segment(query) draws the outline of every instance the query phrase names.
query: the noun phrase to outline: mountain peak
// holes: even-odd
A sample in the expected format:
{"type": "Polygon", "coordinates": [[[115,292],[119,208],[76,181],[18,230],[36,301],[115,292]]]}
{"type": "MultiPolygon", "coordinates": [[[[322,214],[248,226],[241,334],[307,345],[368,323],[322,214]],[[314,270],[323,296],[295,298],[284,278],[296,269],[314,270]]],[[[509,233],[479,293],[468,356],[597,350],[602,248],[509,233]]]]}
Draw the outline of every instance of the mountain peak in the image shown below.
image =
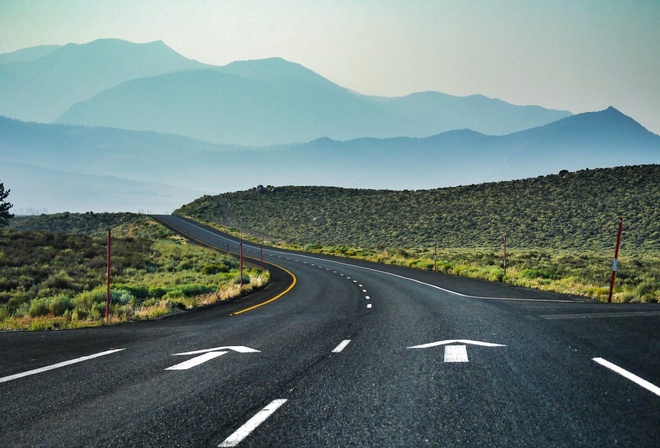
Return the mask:
{"type": "Polygon", "coordinates": [[[310,70],[298,63],[292,62],[280,57],[272,57],[264,59],[236,61],[224,66],[217,68],[220,72],[250,79],[263,80],[277,78],[291,78],[295,79],[319,86],[331,87],[337,89],[342,89],[327,79],[310,70]]]}

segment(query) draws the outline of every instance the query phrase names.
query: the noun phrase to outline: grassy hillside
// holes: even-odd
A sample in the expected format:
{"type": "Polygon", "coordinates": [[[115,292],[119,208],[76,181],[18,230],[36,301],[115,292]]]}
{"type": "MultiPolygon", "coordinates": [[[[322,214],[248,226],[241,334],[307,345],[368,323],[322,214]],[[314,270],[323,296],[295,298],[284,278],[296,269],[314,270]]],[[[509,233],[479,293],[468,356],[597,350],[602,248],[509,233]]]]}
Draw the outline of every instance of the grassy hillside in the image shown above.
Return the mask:
{"type": "Polygon", "coordinates": [[[179,209],[176,213],[254,234],[264,239],[278,241],[312,250],[349,254],[390,262],[433,268],[433,254],[436,244],[441,257],[439,269],[447,272],[478,276],[529,286],[544,287],[564,279],[567,284],[555,289],[603,298],[613,255],[617,216],[625,219],[621,251],[619,300],[659,301],[660,243],[660,164],[580,171],[522,180],[430,190],[410,191],[364,190],[322,187],[270,187],[201,198],[179,209]],[[502,236],[506,233],[511,257],[506,279],[501,268],[502,236]]]}
{"type": "Polygon", "coordinates": [[[108,227],[113,230],[112,253],[111,318],[113,322],[150,318],[169,313],[176,308],[188,308],[211,303],[239,295],[242,291],[261,286],[268,280],[268,274],[255,269],[244,270],[244,290],[237,282],[239,276],[237,262],[232,258],[207,249],[189,244],[146,216],[127,214],[97,214],[75,215],[69,213],[17,219],[12,222],[12,228],[0,231],[0,329],[70,328],[102,324],[105,312],[106,290],[106,234],[108,227]]]}

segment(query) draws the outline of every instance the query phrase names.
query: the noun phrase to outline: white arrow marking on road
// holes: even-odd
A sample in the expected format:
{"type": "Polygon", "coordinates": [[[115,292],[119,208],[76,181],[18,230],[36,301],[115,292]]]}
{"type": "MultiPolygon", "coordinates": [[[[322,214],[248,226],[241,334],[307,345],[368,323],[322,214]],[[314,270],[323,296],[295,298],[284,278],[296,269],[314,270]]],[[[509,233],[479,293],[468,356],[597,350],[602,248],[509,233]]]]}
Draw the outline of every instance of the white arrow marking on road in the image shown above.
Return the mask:
{"type": "Polygon", "coordinates": [[[164,369],[166,370],[186,370],[228,353],[228,350],[234,351],[240,353],[258,353],[259,351],[248,347],[240,346],[227,346],[223,347],[220,347],[195,351],[173,354],[174,356],[199,355],[189,360],[164,369]]]}
{"type": "Polygon", "coordinates": [[[228,352],[221,351],[219,352],[209,352],[191,359],[189,360],[165,369],[166,370],[186,370],[199,365],[210,360],[228,353],[228,352]]]}
{"type": "Polygon", "coordinates": [[[224,347],[219,347],[188,352],[173,354],[176,356],[186,356],[199,354],[211,352],[229,350],[241,353],[254,353],[260,351],[248,347],[242,346],[222,346],[224,347]]]}
{"type": "Polygon", "coordinates": [[[458,343],[462,344],[471,345],[475,345],[489,347],[502,347],[507,345],[505,345],[485,342],[469,340],[447,340],[443,341],[434,342],[415,346],[407,347],[410,349],[419,349],[430,348],[438,346],[454,344],[458,343]]]}
{"type": "Polygon", "coordinates": [[[467,347],[465,344],[489,347],[504,347],[505,345],[471,340],[444,340],[446,341],[441,341],[408,347],[410,349],[419,349],[430,348],[445,345],[444,362],[470,362],[467,353],[467,347]],[[463,345],[451,345],[458,343],[463,345]]]}
{"type": "Polygon", "coordinates": [[[447,345],[445,348],[444,358],[444,362],[469,362],[467,351],[467,346],[463,345],[447,345]]]}

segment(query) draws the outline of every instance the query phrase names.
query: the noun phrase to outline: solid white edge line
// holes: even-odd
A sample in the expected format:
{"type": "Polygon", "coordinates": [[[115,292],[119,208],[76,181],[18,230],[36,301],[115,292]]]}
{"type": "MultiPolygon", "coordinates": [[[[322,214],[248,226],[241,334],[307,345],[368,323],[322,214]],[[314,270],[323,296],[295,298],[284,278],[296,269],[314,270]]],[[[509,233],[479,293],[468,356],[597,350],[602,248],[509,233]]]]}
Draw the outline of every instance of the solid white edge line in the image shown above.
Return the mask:
{"type": "Polygon", "coordinates": [[[221,443],[218,447],[235,447],[248,436],[280,407],[288,400],[286,399],[278,399],[273,401],[255,415],[236,431],[221,443]]]}
{"type": "Polygon", "coordinates": [[[592,360],[599,364],[632,381],[638,385],[659,396],[660,396],[660,388],[630,372],[602,358],[593,358],[592,360]]]}
{"type": "Polygon", "coordinates": [[[99,357],[107,355],[124,350],[124,348],[120,349],[115,349],[91,355],[86,356],[40,368],[21,373],[0,378],[0,383],[11,381],[17,379],[52,370],[89,360],[99,357]]]}
{"type": "Polygon", "coordinates": [[[338,353],[342,352],[351,341],[352,340],[343,340],[334,350],[333,348],[332,353],[338,353]]]}

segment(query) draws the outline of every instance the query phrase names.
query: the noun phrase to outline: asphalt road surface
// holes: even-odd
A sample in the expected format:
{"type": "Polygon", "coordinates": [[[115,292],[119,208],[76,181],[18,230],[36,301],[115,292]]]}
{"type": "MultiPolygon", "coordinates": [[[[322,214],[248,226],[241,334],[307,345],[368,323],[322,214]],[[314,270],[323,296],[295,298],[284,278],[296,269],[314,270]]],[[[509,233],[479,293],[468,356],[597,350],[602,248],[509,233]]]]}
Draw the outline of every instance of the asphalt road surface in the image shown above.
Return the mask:
{"type": "MultiPolygon", "coordinates": [[[[345,259],[263,249],[274,280],[267,288],[241,300],[156,321],[93,329],[41,332],[2,332],[0,372],[0,446],[295,447],[523,447],[659,447],[660,438],[660,305],[611,305],[481,281],[345,259]]],[[[237,252],[237,241],[173,216],[157,217],[200,242],[237,252]]],[[[245,242],[245,255],[260,260],[260,248],[245,242]]]]}

